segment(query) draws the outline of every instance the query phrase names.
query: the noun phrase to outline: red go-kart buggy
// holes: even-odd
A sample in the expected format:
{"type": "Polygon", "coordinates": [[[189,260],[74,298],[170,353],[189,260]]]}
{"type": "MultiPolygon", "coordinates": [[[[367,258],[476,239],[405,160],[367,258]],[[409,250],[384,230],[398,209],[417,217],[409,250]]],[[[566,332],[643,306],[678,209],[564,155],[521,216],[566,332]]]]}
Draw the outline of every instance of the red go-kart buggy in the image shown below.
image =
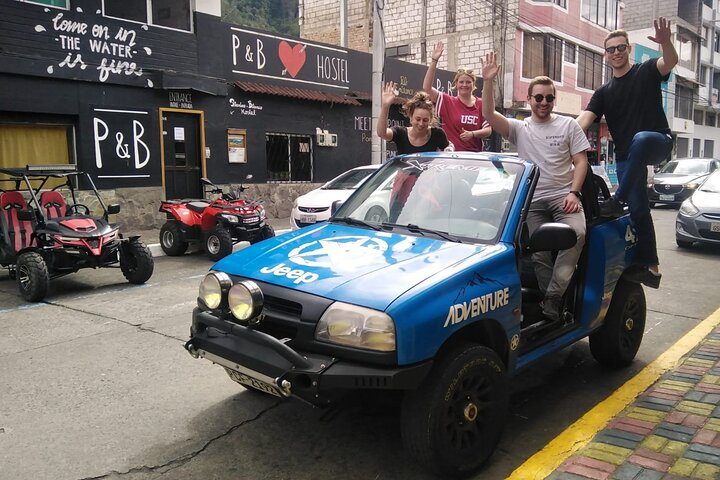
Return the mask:
{"type": "Polygon", "coordinates": [[[161,202],[159,211],[166,213],[168,220],[162,227],[160,233],[160,243],[163,250],[168,256],[177,256],[185,253],[190,243],[201,243],[209,258],[216,261],[230,254],[234,244],[244,240],[253,243],[276,236],[274,230],[266,221],[265,209],[260,202],[250,202],[239,198],[239,193],[246,189],[241,185],[237,192],[226,193],[206,178],[201,178],[206,194],[221,195],[217,200],[195,199],[169,200],[161,202]]]}
{"type": "Polygon", "coordinates": [[[11,277],[16,279],[20,293],[26,301],[41,301],[46,295],[50,280],[86,268],[119,267],[127,280],[134,284],[141,284],[147,281],[153,273],[154,263],[150,251],[138,236],[124,237],[120,234],[118,225],[108,222],[108,215],[119,213],[121,207],[117,204],[105,205],[88,173],[78,171],[74,165],[36,165],[23,168],[0,168],[0,180],[3,187],[10,183],[15,189],[0,188],[0,265],[8,268],[11,277]],[[76,194],[79,178],[83,178],[92,189],[103,214],[100,218],[93,216],[89,207],[77,202],[76,194]],[[43,190],[51,178],[65,181],[52,189],[43,190]],[[68,188],[72,203],[68,205],[60,189],[68,188]]]}

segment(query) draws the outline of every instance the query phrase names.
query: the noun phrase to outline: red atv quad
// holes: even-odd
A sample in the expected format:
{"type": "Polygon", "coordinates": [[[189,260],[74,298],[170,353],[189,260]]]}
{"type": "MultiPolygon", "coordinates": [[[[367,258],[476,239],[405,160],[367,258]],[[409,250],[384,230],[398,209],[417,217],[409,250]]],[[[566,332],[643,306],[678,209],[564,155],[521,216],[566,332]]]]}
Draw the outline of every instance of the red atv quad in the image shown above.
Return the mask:
{"type": "Polygon", "coordinates": [[[265,209],[259,201],[251,202],[239,198],[239,194],[246,189],[241,185],[236,192],[226,193],[206,178],[202,178],[206,194],[221,195],[217,200],[195,199],[168,200],[161,203],[159,211],[166,213],[168,220],[162,227],[160,233],[160,243],[163,250],[168,256],[176,256],[184,254],[190,243],[202,243],[203,247],[210,259],[217,261],[231,253],[234,244],[244,240],[253,243],[275,236],[273,228],[266,221],[265,209]]]}
{"type": "Polygon", "coordinates": [[[74,165],[36,165],[23,168],[1,168],[0,173],[10,178],[0,178],[4,182],[14,184],[14,189],[0,189],[0,265],[8,267],[11,278],[15,278],[20,292],[25,300],[34,302],[42,300],[46,295],[50,280],[86,268],[119,267],[127,280],[134,284],[141,284],[147,281],[153,273],[154,263],[150,251],[138,236],[124,237],[120,234],[118,225],[108,222],[108,215],[119,213],[120,205],[113,204],[106,207],[88,173],[78,171],[74,165]],[[89,207],[77,202],[76,191],[81,177],[92,189],[103,212],[100,218],[93,216],[89,207]],[[42,190],[51,178],[65,181],[51,190],[42,190]],[[72,203],[68,205],[65,198],[59,189],[67,186],[72,203]]]}

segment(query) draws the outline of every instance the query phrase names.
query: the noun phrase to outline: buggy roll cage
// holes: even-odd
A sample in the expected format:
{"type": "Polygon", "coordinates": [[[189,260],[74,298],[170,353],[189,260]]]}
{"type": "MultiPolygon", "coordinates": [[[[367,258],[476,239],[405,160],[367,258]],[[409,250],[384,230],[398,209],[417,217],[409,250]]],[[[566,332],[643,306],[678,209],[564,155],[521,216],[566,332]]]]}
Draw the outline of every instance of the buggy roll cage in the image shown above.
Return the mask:
{"type": "Polygon", "coordinates": [[[69,189],[73,204],[77,204],[76,189],[71,180],[73,178],[78,179],[83,177],[87,180],[104,212],[103,217],[107,220],[109,213],[117,213],[115,212],[109,212],[108,208],[100,195],[90,175],[86,172],[78,170],[76,165],[64,164],[50,164],[46,165],[28,165],[24,168],[0,168],[0,173],[10,176],[12,178],[6,179],[0,179],[0,182],[15,182],[15,191],[20,191],[21,182],[24,182],[27,190],[32,198],[32,202],[43,219],[42,210],[38,199],[36,193],[40,192],[50,178],[66,178],[65,183],[54,187],[53,190],[64,186],[69,189]],[[41,181],[40,185],[35,189],[31,183],[33,181],[41,181]]]}

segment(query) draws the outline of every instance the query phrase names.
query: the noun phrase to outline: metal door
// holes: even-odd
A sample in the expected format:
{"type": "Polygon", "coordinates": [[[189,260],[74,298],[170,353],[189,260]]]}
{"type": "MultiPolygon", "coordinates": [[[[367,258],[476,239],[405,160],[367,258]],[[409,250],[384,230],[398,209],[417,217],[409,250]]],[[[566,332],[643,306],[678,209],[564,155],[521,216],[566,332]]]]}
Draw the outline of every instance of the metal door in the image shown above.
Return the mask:
{"type": "Polygon", "coordinates": [[[203,198],[202,186],[200,180],[202,173],[200,132],[199,121],[201,117],[195,114],[166,111],[162,112],[164,155],[165,194],[167,199],[194,198],[203,198]]]}

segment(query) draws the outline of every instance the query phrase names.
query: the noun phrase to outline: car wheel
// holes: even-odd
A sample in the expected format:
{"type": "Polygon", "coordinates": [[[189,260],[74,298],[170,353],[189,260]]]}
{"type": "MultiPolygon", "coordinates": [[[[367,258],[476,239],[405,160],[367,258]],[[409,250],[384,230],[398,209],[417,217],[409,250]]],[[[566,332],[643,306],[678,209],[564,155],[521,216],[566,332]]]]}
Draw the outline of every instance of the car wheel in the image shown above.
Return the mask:
{"type": "Polygon", "coordinates": [[[231,234],[227,229],[218,226],[207,233],[205,237],[205,250],[209,258],[214,261],[217,261],[232,253],[233,241],[231,234]]]}
{"type": "Polygon", "coordinates": [[[143,284],[150,278],[154,270],[154,261],[151,253],[147,246],[137,238],[129,240],[126,244],[121,245],[120,256],[120,264],[122,272],[127,281],[133,284],[143,284]]]}
{"type": "Polygon", "coordinates": [[[691,241],[687,241],[681,240],[676,238],[676,242],[679,248],[688,249],[692,248],[693,244],[693,242],[691,241]]]}
{"type": "Polygon", "coordinates": [[[633,361],[642,341],[646,318],[646,302],[643,288],[638,284],[622,280],[617,283],[604,323],[600,329],[590,335],[589,340],[590,349],[593,356],[600,364],[614,368],[627,366],[633,361]]]}
{"type": "Polygon", "coordinates": [[[504,365],[496,353],[487,347],[476,345],[464,345],[446,356],[435,365],[419,389],[405,393],[401,415],[401,431],[404,444],[418,462],[442,476],[466,476],[478,470],[492,454],[500,438],[505,422],[508,400],[508,382],[504,365]]]}
{"type": "Polygon", "coordinates": [[[166,255],[173,256],[178,256],[184,254],[188,247],[188,242],[184,241],[182,232],[180,226],[174,222],[168,222],[161,227],[160,234],[160,244],[163,251],[166,255]]]}
{"type": "Polygon", "coordinates": [[[383,208],[379,206],[374,206],[369,209],[364,218],[365,221],[371,222],[379,224],[387,222],[388,218],[387,214],[383,208]]]}
{"type": "Polygon", "coordinates": [[[42,300],[45,296],[47,292],[49,284],[49,275],[46,263],[42,256],[35,252],[25,252],[18,256],[16,270],[16,280],[20,293],[25,300],[31,302],[36,302],[42,300]]]}

